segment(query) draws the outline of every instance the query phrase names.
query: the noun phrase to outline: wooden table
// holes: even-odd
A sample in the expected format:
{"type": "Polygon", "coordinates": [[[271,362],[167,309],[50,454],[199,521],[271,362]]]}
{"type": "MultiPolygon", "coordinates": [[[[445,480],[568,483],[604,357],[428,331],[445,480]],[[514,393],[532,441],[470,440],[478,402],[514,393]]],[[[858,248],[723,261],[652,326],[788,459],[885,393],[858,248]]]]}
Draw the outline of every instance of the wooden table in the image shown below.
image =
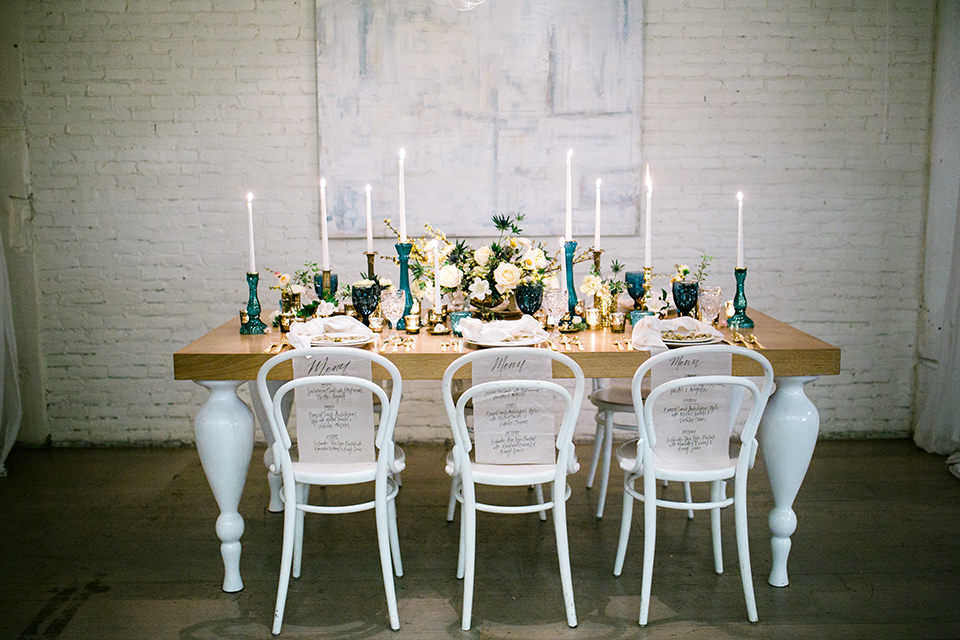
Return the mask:
{"type": "MultiPolygon", "coordinates": [[[[232,319],[173,354],[175,380],[194,381],[211,391],[208,399],[195,418],[196,441],[201,462],[221,512],[216,524],[225,570],[223,591],[232,592],[243,589],[239,568],[243,519],[237,511],[252,454],[254,439],[254,414],[239,398],[236,391],[243,382],[254,380],[261,365],[271,357],[264,350],[280,338],[278,333],[256,336],[240,336],[238,319],[232,319]]],[[[773,564],[768,582],[775,587],[788,585],[787,560],[797,521],[792,506],[804,478],[816,443],[820,419],[816,408],[803,391],[804,385],[820,376],[840,373],[840,349],[750,308],[748,315],[757,323],[753,333],[766,348],[762,351],[774,367],[777,389],[769,401],[760,428],[759,439],[775,503],[769,517],[773,564]]],[[[578,333],[585,349],[564,352],[578,362],[587,378],[630,378],[649,353],[642,351],[618,350],[613,341],[625,337],[604,331],[578,333]]],[[[450,349],[441,352],[441,341],[450,339],[421,332],[411,352],[384,353],[398,368],[403,378],[440,380],[447,366],[461,354],[450,349]]],[[[736,375],[759,375],[760,371],[752,361],[734,357],[733,370],[736,375]]],[[[262,425],[266,418],[254,392],[254,408],[262,425]]],[[[273,496],[279,493],[279,477],[271,476],[273,496]]],[[[280,379],[293,375],[289,369],[278,373],[280,379]]],[[[279,502],[271,501],[271,510],[279,510],[279,502]]]]}

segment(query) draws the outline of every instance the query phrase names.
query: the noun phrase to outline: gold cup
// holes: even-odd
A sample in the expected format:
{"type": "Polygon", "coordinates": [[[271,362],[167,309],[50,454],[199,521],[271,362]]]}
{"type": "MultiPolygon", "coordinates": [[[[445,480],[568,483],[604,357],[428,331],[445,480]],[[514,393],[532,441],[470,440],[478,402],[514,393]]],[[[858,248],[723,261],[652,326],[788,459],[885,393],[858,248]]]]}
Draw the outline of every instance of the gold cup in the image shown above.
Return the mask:
{"type": "Polygon", "coordinates": [[[417,314],[404,315],[405,329],[408,334],[418,334],[420,330],[420,316],[417,314]]]}
{"type": "Polygon", "coordinates": [[[373,332],[378,333],[382,333],[384,326],[384,319],[379,316],[370,316],[368,320],[369,322],[369,327],[373,332]]]}
{"type": "Polygon", "coordinates": [[[621,312],[615,312],[610,315],[610,328],[613,333],[624,333],[625,329],[625,314],[621,312]]]}
{"type": "Polygon", "coordinates": [[[296,313],[280,313],[278,316],[281,333],[288,333],[290,330],[291,324],[295,321],[296,317],[296,313]]]}
{"type": "Polygon", "coordinates": [[[588,330],[594,331],[599,329],[601,325],[601,312],[599,308],[592,308],[585,309],[585,319],[588,330]]]}

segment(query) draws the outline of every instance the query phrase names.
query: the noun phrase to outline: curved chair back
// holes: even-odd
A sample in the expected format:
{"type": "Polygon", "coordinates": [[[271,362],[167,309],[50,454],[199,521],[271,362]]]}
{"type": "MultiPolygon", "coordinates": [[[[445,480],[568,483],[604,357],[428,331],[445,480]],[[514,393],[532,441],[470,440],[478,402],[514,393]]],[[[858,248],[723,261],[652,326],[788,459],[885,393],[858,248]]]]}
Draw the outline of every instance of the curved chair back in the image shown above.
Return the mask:
{"type": "Polygon", "coordinates": [[[556,439],[556,447],[572,447],[572,439],[577,417],[584,393],[585,379],[581,368],[575,361],[563,354],[539,348],[525,347],[499,347],[479,350],[462,356],[449,365],[442,379],[442,395],[448,418],[453,428],[456,446],[467,455],[473,450],[473,444],[466,424],[465,407],[469,401],[485,391],[505,390],[513,384],[514,388],[537,388],[552,391],[570,397],[556,439]],[[565,367],[575,382],[572,394],[555,382],[519,376],[506,377],[502,380],[487,382],[469,387],[454,401],[453,380],[459,371],[481,359],[494,358],[500,356],[514,359],[527,357],[545,359],[565,367]],[[548,382],[544,385],[518,385],[514,383],[531,382],[548,382]]]}
{"type": "Polygon", "coordinates": [[[284,352],[271,358],[260,368],[257,378],[257,389],[264,407],[270,407],[266,412],[275,447],[284,451],[285,455],[276,450],[274,460],[289,459],[289,450],[292,444],[283,415],[284,398],[292,391],[298,388],[311,385],[338,385],[366,390],[379,399],[382,405],[375,441],[376,448],[385,454],[377,457],[389,468],[393,468],[393,434],[402,391],[402,379],[396,366],[383,356],[367,350],[348,347],[312,347],[284,352]],[[386,370],[392,383],[389,395],[380,385],[363,378],[339,375],[313,375],[296,378],[284,384],[272,395],[266,382],[277,367],[296,358],[325,356],[346,357],[368,361],[386,370]]]}
{"type": "MultiPolygon", "coordinates": [[[[748,349],[727,345],[707,345],[699,347],[688,347],[652,356],[639,367],[633,378],[632,393],[645,458],[651,453],[642,463],[656,467],[657,461],[673,463],[681,462],[680,457],[671,451],[694,449],[701,446],[712,447],[715,452],[720,452],[719,458],[729,459],[727,449],[744,393],[749,393],[752,399],[749,413],[743,422],[739,437],[742,445],[741,456],[751,466],[756,454],[756,433],[766,403],[773,390],[774,380],[772,366],[763,355],[748,349]],[[660,399],[674,391],[687,390],[685,397],[717,386],[726,386],[730,391],[729,415],[724,422],[714,422],[712,432],[695,435],[676,432],[682,428],[678,420],[670,421],[675,430],[667,435],[669,442],[665,442],[655,413],[660,399]],[[647,373],[681,355],[687,359],[708,354],[729,354],[749,358],[758,363],[763,374],[760,388],[748,378],[729,375],[696,375],[669,381],[656,386],[644,401],[641,386],[647,373]]],[[[694,410],[707,410],[702,406],[694,406],[694,410]]],[[[664,408],[657,410],[662,417],[664,408]]],[[[669,420],[661,419],[665,425],[669,420]]],[[[691,463],[697,457],[692,455],[691,463]]]]}

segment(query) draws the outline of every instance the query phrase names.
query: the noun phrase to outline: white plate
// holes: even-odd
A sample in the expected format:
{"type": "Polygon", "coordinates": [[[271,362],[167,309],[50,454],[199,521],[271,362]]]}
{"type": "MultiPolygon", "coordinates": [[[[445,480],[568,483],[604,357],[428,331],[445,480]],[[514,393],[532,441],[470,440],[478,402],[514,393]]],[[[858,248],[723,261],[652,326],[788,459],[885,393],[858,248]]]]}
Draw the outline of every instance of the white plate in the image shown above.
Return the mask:
{"type": "Polygon", "coordinates": [[[723,338],[715,337],[711,337],[709,338],[703,338],[695,340],[677,340],[663,339],[664,344],[670,347],[677,347],[701,345],[715,344],[721,342],[723,338]]]}
{"type": "Polygon", "coordinates": [[[514,347],[533,346],[538,345],[544,342],[549,338],[545,337],[529,337],[521,339],[508,341],[476,341],[466,340],[467,343],[475,346],[484,347],[514,347]]]}
{"type": "Polygon", "coordinates": [[[331,336],[317,336],[311,337],[310,344],[315,347],[344,347],[364,345],[374,340],[374,337],[370,337],[357,334],[335,335],[331,336]]]}

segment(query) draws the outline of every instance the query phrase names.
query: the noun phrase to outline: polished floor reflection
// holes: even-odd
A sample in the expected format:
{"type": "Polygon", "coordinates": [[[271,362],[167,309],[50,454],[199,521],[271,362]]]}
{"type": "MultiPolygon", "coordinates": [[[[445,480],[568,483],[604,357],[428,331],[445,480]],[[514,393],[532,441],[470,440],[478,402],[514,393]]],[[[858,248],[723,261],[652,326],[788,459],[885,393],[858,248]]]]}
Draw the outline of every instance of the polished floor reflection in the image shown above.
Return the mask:
{"type": "MultiPolygon", "coordinates": [[[[574,478],[568,518],[579,628],[569,629],[565,624],[552,525],[531,517],[480,514],[473,631],[460,632],[461,583],[455,579],[458,526],[444,521],[449,482],[442,469],[446,446],[439,444],[406,445],[409,464],[398,503],[405,576],[397,581],[401,631],[389,630],[377,557],[372,513],[307,519],[303,576],[291,584],[283,633],[285,638],[743,638],[960,638],[960,482],[949,474],[943,458],[921,452],[908,441],[820,442],[796,505],[799,521],[790,561],[790,586],[779,590],[765,584],[770,562],[766,517],[771,504],[761,462],[750,478],[750,533],[760,623],[747,623],[736,561],[732,513],[724,513],[725,575],[713,574],[708,516],[688,521],[682,512],[661,513],[649,626],[638,628],[642,534],[637,520],[623,578],[612,577],[619,521],[619,480],[613,480],[604,520],[595,520],[595,493],[584,489],[585,469],[574,478]]],[[[8,461],[10,476],[0,481],[0,638],[269,638],[277,582],[282,516],[268,512],[261,448],[255,452],[241,508],[246,520],[241,566],[246,588],[236,595],[221,592],[222,569],[214,526],[218,512],[194,449],[15,449],[8,461]]],[[[578,446],[581,460],[589,456],[589,444],[578,446]]]]}

